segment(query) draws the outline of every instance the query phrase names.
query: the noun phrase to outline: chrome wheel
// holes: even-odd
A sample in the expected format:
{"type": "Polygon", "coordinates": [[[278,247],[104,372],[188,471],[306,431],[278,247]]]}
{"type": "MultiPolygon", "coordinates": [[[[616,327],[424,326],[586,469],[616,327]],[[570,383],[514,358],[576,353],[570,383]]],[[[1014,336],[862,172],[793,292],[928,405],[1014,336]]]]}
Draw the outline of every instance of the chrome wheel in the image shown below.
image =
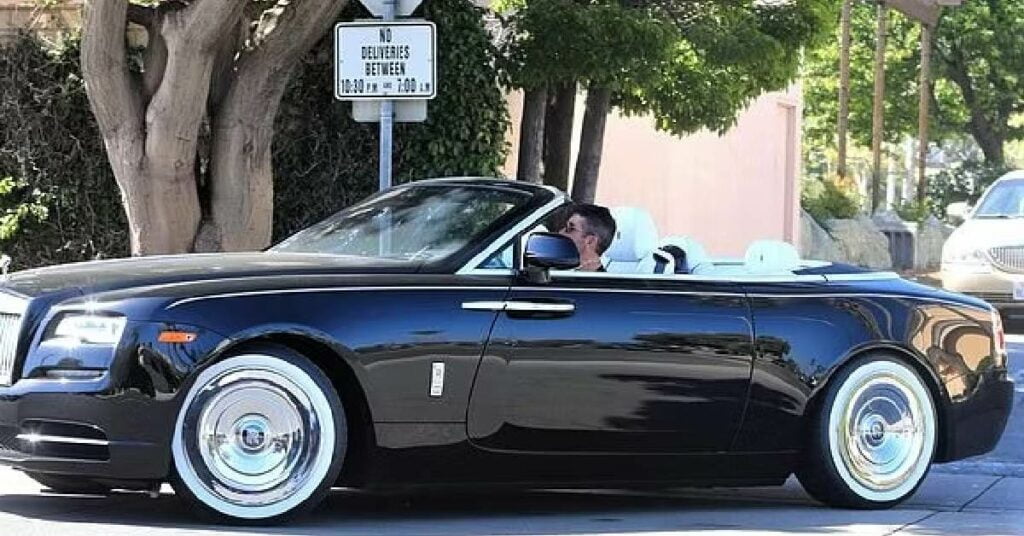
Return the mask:
{"type": "Polygon", "coordinates": [[[230,358],[203,371],[188,394],[180,411],[172,446],[178,476],[191,494],[203,504],[224,515],[244,519],[263,519],[285,514],[317,493],[331,469],[336,438],[335,411],[320,385],[302,368],[274,356],[244,355],[230,358]]]}
{"type": "Polygon", "coordinates": [[[838,390],[829,414],[828,431],[832,461],[843,482],[856,494],[867,501],[882,502],[900,500],[913,491],[924,477],[932,460],[936,441],[936,423],[935,410],[929,392],[915,372],[903,364],[892,361],[873,361],[855,369],[838,390]]]}

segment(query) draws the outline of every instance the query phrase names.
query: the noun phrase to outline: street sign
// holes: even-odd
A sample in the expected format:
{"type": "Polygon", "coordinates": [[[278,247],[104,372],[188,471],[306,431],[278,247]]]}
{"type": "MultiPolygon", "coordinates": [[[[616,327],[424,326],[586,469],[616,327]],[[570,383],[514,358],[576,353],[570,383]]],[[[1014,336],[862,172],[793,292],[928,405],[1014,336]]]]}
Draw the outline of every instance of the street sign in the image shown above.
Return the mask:
{"type": "MultiPolygon", "coordinates": [[[[393,0],[395,12],[393,16],[407,16],[411,15],[423,0],[393,0]]],[[[360,0],[360,3],[364,5],[375,17],[384,17],[386,11],[385,0],[360,0]]]]}
{"type": "Polygon", "coordinates": [[[414,20],[386,22],[366,21],[336,24],[335,29],[335,97],[340,100],[383,99],[433,99],[436,95],[436,27],[432,22],[414,20]]]}
{"type": "MultiPolygon", "coordinates": [[[[402,123],[426,122],[428,112],[427,100],[400,100],[394,102],[394,121],[402,123]]],[[[381,106],[383,101],[375,100],[357,100],[352,102],[352,117],[356,122],[365,123],[381,122],[381,106]]]]}

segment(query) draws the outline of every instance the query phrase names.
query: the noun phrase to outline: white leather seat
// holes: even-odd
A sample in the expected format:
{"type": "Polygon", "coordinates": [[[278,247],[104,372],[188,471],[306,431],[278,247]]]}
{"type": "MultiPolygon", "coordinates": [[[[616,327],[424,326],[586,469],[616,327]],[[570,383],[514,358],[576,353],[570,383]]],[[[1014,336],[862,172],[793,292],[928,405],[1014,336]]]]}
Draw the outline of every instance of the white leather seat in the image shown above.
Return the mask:
{"type": "Polygon", "coordinates": [[[744,260],[744,268],[750,275],[792,275],[794,270],[799,269],[801,262],[799,253],[793,245],[782,241],[765,240],[755,242],[748,247],[744,260]]]}
{"type": "MultiPolygon", "coordinates": [[[[663,249],[670,246],[674,246],[682,250],[686,256],[687,271],[693,274],[695,269],[699,270],[701,266],[710,263],[710,257],[707,253],[705,248],[697,241],[691,237],[681,236],[673,236],[662,239],[659,245],[659,249],[663,249]]],[[[674,273],[674,265],[672,270],[664,273],[674,273]]]]}
{"type": "Polygon", "coordinates": [[[652,217],[643,209],[632,207],[618,207],[610,210],[617,226],[615,237],[610,247],[604,255],[606,270],[611,273],[653,273],[656,262],[652,254],[658,246],[658,233],[656,225],[652,217]]]}

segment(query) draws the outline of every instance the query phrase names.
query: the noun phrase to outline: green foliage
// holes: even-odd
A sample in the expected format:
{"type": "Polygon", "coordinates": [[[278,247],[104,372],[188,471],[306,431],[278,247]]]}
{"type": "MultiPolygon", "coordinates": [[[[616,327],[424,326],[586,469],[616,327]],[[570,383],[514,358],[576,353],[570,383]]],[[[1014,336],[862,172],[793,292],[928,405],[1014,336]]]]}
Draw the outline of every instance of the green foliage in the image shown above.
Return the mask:
{"type": "Polygon", "coordinates": [[[37,189],[26,191],[28,184],[24,181],[17,181],[11,177],[2,177],[0,181],[0,231],[0,241],[10,240],[26,225],[36,224],[45,221],[48,215],[47,203],[51,201],[48,196],[37,189]]]}
{"type": "MultiPolygon", "coordinates": [[[[1024,0],[969,1],[956,8],[945,9],[936,33],[932,69],[934,80],[931,140],[945,140],[969,133],[987,152],[986,156],[993,165],[1001,164],[1001,146],[1007,140],[1024,139],[1024,130],[1013,123],[1014,117],[1024,111],[1024,79],[1018,75],[1024,71],[1024,0]]],[[[886,64],[885,140],[892,143],[917,132],[918,83],[920,58],[920,27],[896,12],[891,13],[886,64]]],[[[836,123],[838,114],[839,38],[833,38],[808,54],[804,69],[805,109],[805,136],[807,143],[820,151],[836,145],[836,123]]],[[[852,20],[850,134],[855,144],[869,147],[871,140],[874,53],[876,20],[874,4],[856,2],[852,20]]]]}
{"type": "Polygon", "coordinates": [[[930,179],[927,194],[934,215],[941,219],[945,218],[945,210],[949,204],[959,202],[968,202],[971,206],[975,205],[987,188],[997,179],[1011,170],[1003,165],[991,165],[985,162],[973,160],[968,160],[959,165],[948,168],[944,170],[936,176],[930,179]]]}
{"type": "MultiPolygon", "coordinates": [[[[897,142],[907,135],[916,134],[918,126],[918,78],[920,59],[920,26],[899,13],[891,10],[887,42],[886,65],[885,136],[887,142],[897,142]]],[[[808,144],[820,147],[830,147],[836,144],[839,91],[839,51],[838,38],[831,38],[808,53],[803,68],[805,103],[805,133],[808,144]]],[[[875,5],[855,2],[851,20],[850,107],[849,124],[850,134],[854,143],[864,147],[871,146],[874,84],[874,61],[877,19],[875,5]]],[[[941,106],[931,109],[934,114],[958,109],[946,82],[940,81],[936,94],[941,106]]],[[[939,138],[945,136],[941,121],[935,125],[934,137],[939,138]]]]}
{"type": "Polygon", "coordinates": [[[738,112],[763,92],[785,88],[797,75],[801,48],[818,41],[831,27],[831,0],[796,0],[789,2],[724,1],[695,3],[689,0],[671,0],[663,2],[622,2],[615,0],[508,0],[501,5],[510,12],[503,23],[509,37],[503,44],[505,82],[514,88],[530,88],[566,82],[594,83],[615,90],[614,105],[629,114],[654,114],[658,128],[680,136],[703,128],[724,131],[733,125],[738,112]]]}
{"type": "Polygon", "coordinates": [[[931,199],[927,199],[923,202],[917,201],[910,201],[902,203],[895,208],[896,212],[903,221],[914,222],[920,223],[925,221],[937,211],[931,199]]]}
{"type": "Polygon", "coordinates": [[[798,75],[802,48],[816,44],[831,33],[833,2],[829,0],[796,0],[789,2],[710,2],[705,4],[681,3],[694,5],[694,15],[680,27],[670,58],[654,69],[657,76],[644,78],[630,77],[617,97],[616,105],[629,114],[653,113],[658,129],[680,136],[706,128],[722,133],[733,126],[739,113],[763,92],[785,89],[798,75]]]}
{"type": "Polygon", "coordinates": [[[514,0],[498,7],[509,12],[503,23],[507,34],[502,46],[502,65],[506,83],[517,88],[530,88],[570,81],[595,82],[615,88],[628,78],[647,78],[671,56],[673,43],[678,40],[678,32],[671,24],[654,16],[647,10],[628,6],[616,1],[581,2],[576,0],[514,0]]]}
{"type": "Polygon", "coordinates": [[[103,145],[90,110],[78,64],[79,52],[77,40],[62,42],[47,48],[30,36],[21,36],[0,50],[0,177],[8,177],[0,190],[0,251],[12,256],[15,269],[94,258],[126,255],[128,251],[127,225],[120,203],[120,196],[105,156],[103,145]]]}
{"type": "Polygon", "coordinates": [[[845,191],[832,180],[816,181],[806,185],[802,188],[801,203],[803,208],[817,221],[824,222],[830,219],[847,219],[855,217],[860,211],[861,203],[856,194],[845,191]]]}
{"type": "Polygon", "coordinates": [[[958,96],[972,115],[962,113],[961,122],[986,152],[986,158],[990,165],[1002,165],[1002,144],[1007,140],[1024,139],[1024,129],[1013,124],[1014,115],[1024,113],[1024,79],[1019,74],[1024,71],[1024,0],[966,1],[959,9],[946,9],[940,22],[936,38],[936,59],[939,75],[956,87],[958,96]]]}
{"type": "MultiPolygon", "coordinates": [[[[80,76],[78,41],[70,40],[53,50],[32,37],[24,36],[0,50],[0,177],[12,177],[0,181],[0,251],[13,256],[15,269],[129,254],[127,225],[120,198],[80,76]]],[[[351,104],[333,100],[332,42],[328,36],[298,67],[278,113],[274,148],[275,190],[274,237],[282,238],[376,191],[378,171],[378,124],[356,124],[351,118],[351,104]]],[[[431,102],[427,123],[396,126],[394,164],[397,183],[432,176],[465,175],[496,175],[506,156],[507,111],[492,60],[494,52],[484,25],[482,11],[467,0],[433,0],[424,7],[426,17],[438,23],[439,96],[431,102]]],[[[343,15],[343,21],[370,16],[353,2],[343,15]]]]}

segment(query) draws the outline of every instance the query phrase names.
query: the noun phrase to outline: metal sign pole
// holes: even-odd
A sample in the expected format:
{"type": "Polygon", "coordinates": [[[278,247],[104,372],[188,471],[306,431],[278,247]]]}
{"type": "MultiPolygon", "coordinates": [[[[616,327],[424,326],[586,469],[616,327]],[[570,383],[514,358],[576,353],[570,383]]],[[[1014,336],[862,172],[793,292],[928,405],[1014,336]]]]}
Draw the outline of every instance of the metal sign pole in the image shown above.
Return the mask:
{"type": "MultiPolygon", "coordinates": [[[[381,100],[380,113],[379,185],[379,190],[383,191],[391,187],[392,179],[393,127],[394,111],[394,101],[389,99],[381,100]]],[[[386,213],[384,218],[380,244],[380,256],[386,256],[390,254],[392,247],[391,224],[391,213],[386,213]]],[[[383,0],[383,20],[387,22],[394,21],[396,8],[397,0],[383,0]]]]}
{"type": "MultiPolygon", "coordinates": [[[[381,101],[380,112],[380,144],[379,167],[379,190],[383,191],[391,187],[392,181],[393,122],[394,118],[394,100],[385,99],[381,101]]],[[[395,21],[395,16],[397,0],[383,0],[383,21],[395,21]]]]}

